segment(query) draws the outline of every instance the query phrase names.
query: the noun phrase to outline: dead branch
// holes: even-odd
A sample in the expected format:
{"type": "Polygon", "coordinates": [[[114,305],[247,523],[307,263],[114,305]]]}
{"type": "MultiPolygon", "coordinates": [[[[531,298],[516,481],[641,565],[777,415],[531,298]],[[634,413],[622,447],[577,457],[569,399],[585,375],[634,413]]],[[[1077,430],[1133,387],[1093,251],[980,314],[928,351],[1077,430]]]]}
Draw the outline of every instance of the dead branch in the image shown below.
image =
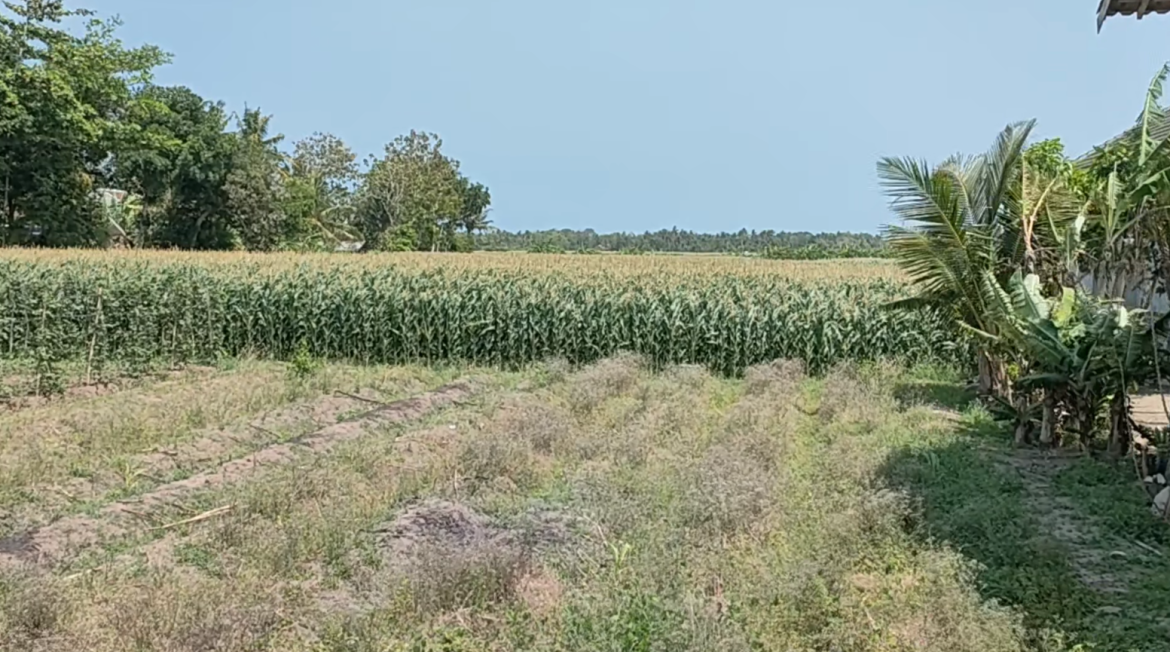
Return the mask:
{"type": "Polygon", "coordinates": [[[1137,540],[1134,540],[1134,543],[1145,550],[1154,554],[1158,556],[1163,556],[1163,553],[1159,550],[1149,545],[1137,540]]]}

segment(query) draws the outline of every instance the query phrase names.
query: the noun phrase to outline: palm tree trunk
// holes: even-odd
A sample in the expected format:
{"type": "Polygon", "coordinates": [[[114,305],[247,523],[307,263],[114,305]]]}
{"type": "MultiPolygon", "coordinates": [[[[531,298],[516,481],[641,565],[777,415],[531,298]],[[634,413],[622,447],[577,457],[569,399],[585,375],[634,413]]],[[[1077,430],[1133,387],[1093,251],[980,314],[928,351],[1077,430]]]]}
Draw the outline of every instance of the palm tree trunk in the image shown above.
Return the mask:
{"type": "Polygon", "coordinates": [[[978,386],[980,394],[985,396],[993,394],[993,383],[992,362],[986,354],[980,353],[978,356],[978,386]]]}

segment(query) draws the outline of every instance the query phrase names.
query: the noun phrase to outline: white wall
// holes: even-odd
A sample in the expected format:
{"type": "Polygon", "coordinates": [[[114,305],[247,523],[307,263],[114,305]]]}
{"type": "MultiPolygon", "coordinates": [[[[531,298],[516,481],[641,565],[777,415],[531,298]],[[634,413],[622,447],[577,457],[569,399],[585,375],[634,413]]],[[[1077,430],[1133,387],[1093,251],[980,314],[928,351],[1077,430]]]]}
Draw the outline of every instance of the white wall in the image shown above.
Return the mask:
{"type": "MultiPolygon", "coordinates": [[[[1128,292],[1125,297],[1125,304],[1127,308],[1139,308],[1144,309],[1149,299],[1149,294],[1145,286],[1128,292]]],[[[1161,314],[1170,311],[1170,298],[1164,295],[1155,295],[1150,306],[1152,312],[1161,314]]],[[[1088,274],[1082,279],[1081,286],[1084,291],[1089,292],[1093,291],[1094,278],[1092,274],[1088,274]]]]}

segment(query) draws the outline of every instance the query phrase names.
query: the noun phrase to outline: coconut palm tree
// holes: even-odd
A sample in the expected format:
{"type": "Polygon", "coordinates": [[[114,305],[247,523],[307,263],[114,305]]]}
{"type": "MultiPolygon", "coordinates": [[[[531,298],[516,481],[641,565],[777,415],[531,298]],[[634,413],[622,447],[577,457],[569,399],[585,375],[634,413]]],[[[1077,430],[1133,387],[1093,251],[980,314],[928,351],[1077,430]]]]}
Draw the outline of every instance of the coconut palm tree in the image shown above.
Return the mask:
{"type": "Polygon", "coordinates": [[[894,307],[930,306],[948,312],[960,328],[993,336],[979,339],[979,387],[983,393],[997,394],[1008,390],[1002,356],[986,343],[994,340],[997,326],[989,317],[989,296],[984,286],[988,271],[1000,278],[1022,260],[1023,248],[1018,187],[1025,146],[1035,122],[1008,125],[987,153],[974,157],[953,157],[937,167],[909,158],[883,158],[877,165],[881,184],[902,224],[888,227],[886,234],[893,254],[919,290],[916,296],[900,302],[894,307]]]}
{"type": "Polygon", "coordinates": [[[912,298],[896,303],[895,307],[931,307],[948,312],[961,330],[981,335],[975,338],[979,369],[979,388],[984,395],[1010,396],[1006,362],[1012,351],[996,347],[998,326],[989,307],[1015,271],[1037,272],[1057,286],[1066,278],[1065,268],[1076,256],[1082,216],[1080,206],[1066,184],[1066,170],[1051,164],[1029,163],[1028,139],[1034,127],[1034,120],[1006,126],[986,153],[971,157],[955,156],[936,167],[915,159],[884,158],[877,164],[881,184],[902,224],[888,227],[885,233],[893,255],[910,277],[919,292],[912,298]]]}
{"type": "Polygon", "coordinates": [[[282,183],[285,190],[284,202],[289,221],[286,236],[302,244],[309,242],[318,242],[331,249],[344,241],[360,240],[360,233],[352,224],[354,209],[351,194],[332,187],[322,172],[307,169],[292,159],[285,159],[280,168],[282,183]]]}

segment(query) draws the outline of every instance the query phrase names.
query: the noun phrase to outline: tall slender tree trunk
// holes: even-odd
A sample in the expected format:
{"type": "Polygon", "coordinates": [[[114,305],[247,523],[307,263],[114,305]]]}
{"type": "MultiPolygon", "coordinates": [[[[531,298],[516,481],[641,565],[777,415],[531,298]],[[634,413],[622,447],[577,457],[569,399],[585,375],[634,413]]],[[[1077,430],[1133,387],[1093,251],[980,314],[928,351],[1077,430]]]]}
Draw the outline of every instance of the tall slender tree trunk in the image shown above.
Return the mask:
{"type": "Polygon", "coordinates": [[[205,219],[203,215],[199,215],[196,219],[191,234],[189,248],[192,249],[196,249],[196,245],[198,244],[200,232],[205,219]]]}

